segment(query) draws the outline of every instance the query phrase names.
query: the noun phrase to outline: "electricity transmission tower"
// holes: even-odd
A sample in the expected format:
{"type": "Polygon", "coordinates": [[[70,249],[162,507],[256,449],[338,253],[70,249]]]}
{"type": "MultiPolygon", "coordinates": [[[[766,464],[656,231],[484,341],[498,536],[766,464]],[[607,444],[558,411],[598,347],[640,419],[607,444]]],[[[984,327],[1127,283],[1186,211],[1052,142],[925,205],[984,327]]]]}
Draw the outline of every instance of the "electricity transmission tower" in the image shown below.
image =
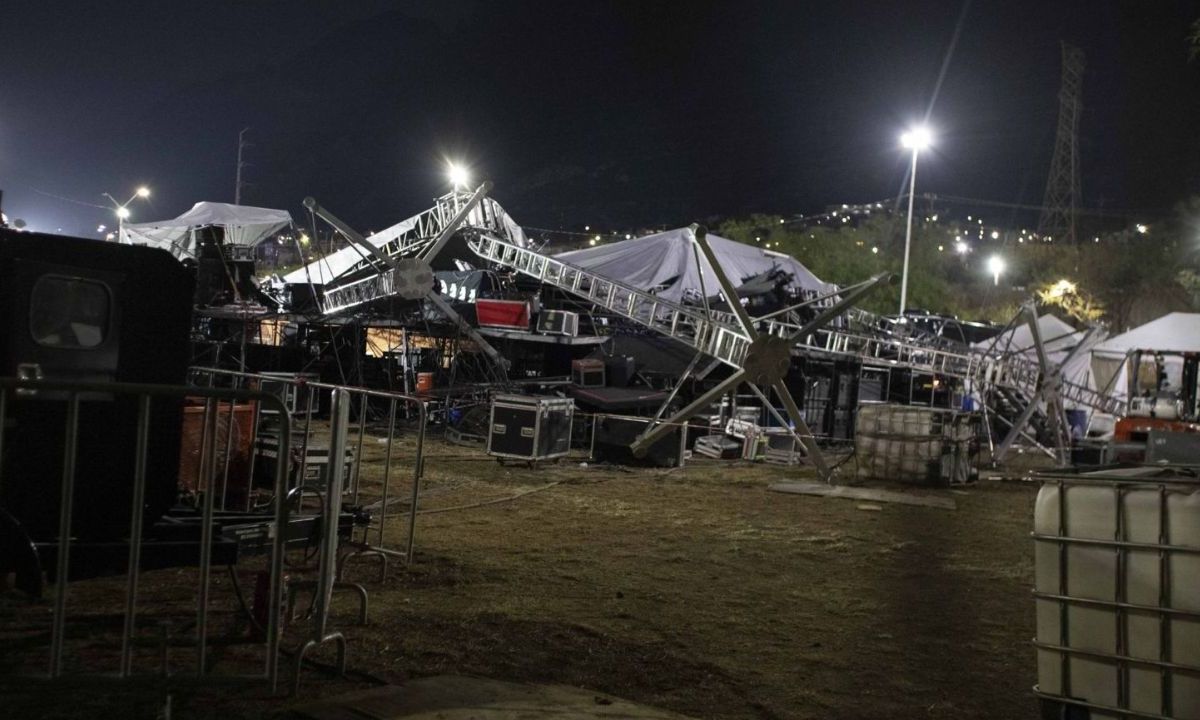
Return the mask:
{"type": "Polygon", "coordinates": [[[243,187],[249,184],[244,182],[242,176],[242,168],[250,164],[243,161],[243,152],[246,147],[250,147],[252,144],[245,141],[244,135],[251,128],[247,127],[239,131],[238,142],[234,205],[241,205],[241,196],[243,187]]]}
{"type": "Polygon", "coordinates": [[[1081,89],[1085,60],[1084,52],[1079,48],[1062,43],[1062,78],[1059,96],[1060,104],[1054,151],[1046,186],[1042,212],[1039,223],[1039,235],[1072,244],[1076,241],[1076,212],[1079,205],[1081,188],[1079,163],[1078,130],[1081,111],[1081,89]]]}

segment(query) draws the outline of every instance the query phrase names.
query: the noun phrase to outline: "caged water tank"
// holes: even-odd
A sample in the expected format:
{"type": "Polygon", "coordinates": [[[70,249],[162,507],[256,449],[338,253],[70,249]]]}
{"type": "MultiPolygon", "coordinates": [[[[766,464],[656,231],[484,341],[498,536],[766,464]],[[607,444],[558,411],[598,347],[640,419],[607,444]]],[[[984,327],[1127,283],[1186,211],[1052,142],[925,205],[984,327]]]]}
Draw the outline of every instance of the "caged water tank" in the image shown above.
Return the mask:
{"type": "Polygon", "coordinates": [[[1073,706],[1092,720],[1151,717],[1200,720],[1200,480],[1193,468],[1143,467],[1045,475],[1035,506],[1035,559],[1036,647],[1038,684],[1035,689],[1050,717],[1077,717],[1063,712],[1073,706]]]}

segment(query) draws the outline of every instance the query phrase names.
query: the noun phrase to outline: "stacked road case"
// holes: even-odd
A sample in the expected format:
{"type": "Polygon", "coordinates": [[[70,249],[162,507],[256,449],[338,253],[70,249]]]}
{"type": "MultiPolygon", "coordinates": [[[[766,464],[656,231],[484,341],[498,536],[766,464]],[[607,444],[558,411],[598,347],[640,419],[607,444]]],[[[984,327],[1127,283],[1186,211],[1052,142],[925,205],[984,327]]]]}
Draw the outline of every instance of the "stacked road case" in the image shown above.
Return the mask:
{"type": "Polygon", "coordinates": [[[493,457],[538,461],[565,456],[569,452],[574,408],[574,401],[568,398],[510,395],[498,395],[492,398],[487,451],[493,457]]]}

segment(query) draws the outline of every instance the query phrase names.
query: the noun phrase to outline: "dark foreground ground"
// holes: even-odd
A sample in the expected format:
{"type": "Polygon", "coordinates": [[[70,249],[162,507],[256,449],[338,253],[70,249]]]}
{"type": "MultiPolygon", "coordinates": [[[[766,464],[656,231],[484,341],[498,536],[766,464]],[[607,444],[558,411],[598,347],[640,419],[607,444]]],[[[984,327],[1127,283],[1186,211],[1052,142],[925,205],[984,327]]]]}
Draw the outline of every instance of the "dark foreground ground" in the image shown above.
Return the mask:
{"type": "MultiPolygon", "coordinates": [[[[773,466],[697,462],[680,471],[583,467],[576,461],[535,469],[499,465],[479,452],[434,442],[431,447],[423,509],[456,508],[534,491],[513,500],[420,516],[415,564],[394,566],[381,584],[374,563],[353,564],[348,573],[371,591],[370,624],[351,626],[351,603],[339,598],[333,623],[350,637],[351,679],[335,680],[306,670],[301,700],[369,686],[373,678],[402,684],[406,678],[454,673],[585,687],[702,718],[1020,718],[1035,716],[1033,655],[1032,550],[1028,535],[1035,489],[1032,485],[987,481],[951,492],[958,510],[891,505],[863,509],[863,502],[779,494],[766,490],[771,481],[803,478],[804,471],[773,466]]],[[[162,717],[169,693],[172,717],[260,717],[288,704],[255,688],[194,689],[156,679],[119,691],[110,684],[34,686],[18,677],[44,667],[32,628],[49,616],[49,604],[32,604],[10,591],[0,606],[0,713],[3,717],[162,717]]],[[[71,647],[83,656],[108,640],[98,625],[115,610],[113,584],[97,581],[73,587],[74,607],[99,619],[76,625],[71,647]]],[[[173,602],[179,571],[147,574],[146,620],[187,613],[173,602]]],[[[237,629],[237,612],[225,575],[214,574],[214,621],[237,629]]],[[[236,650],[218,654],[215,670],[240,662],[236,650]]],[[[399,546],[406,524],[398,518],[388,527],[399,546]]],[[[363,470],[368,501],[379,468],[363,470]]],[[[295,647],[302,636],[293,628],[286,644],[295,647]]]]}

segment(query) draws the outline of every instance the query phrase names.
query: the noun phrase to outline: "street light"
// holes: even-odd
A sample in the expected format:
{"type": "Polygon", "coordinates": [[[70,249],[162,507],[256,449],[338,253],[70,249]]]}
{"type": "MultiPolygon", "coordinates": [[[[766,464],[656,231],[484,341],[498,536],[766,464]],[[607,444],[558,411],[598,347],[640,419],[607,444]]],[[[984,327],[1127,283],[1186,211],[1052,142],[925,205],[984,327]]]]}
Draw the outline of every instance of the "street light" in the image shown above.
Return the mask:
{"type": "Polygon", "coordinates": [[[120,203],[110,194],[106,192],[102,194],[109,199],[114,205],[114,212],[118,218],[118,226],[117,241],[119,242],[123,234],[123,224],[125,220],[129,218],[131,213],[127,206],[136,199],[140,198],[144,199],[150,197],[150,189],[145,186],[139,186],[125,203],[120,203]]]}
{"type": "Polygon", "coordinates": [[[932,141],[931,131],[925,126],[918,126],[902,134],[901,139],[902,146],[912,150],[911,173],[910,179],[908,211],[899,313],[902,322],[906,307],[908,273],[911,243],[917,161],[919,152],[929,147],[932,141]]]}
{"type": "Polygon", "coordinates": [[[993,255],[988,260],[987,264],[989,272],[993,275],[994,281],[994,285],[998,285],[998,280],[1000,275],[1005,269],[1005,262],[999,255],[993,255]]]}

